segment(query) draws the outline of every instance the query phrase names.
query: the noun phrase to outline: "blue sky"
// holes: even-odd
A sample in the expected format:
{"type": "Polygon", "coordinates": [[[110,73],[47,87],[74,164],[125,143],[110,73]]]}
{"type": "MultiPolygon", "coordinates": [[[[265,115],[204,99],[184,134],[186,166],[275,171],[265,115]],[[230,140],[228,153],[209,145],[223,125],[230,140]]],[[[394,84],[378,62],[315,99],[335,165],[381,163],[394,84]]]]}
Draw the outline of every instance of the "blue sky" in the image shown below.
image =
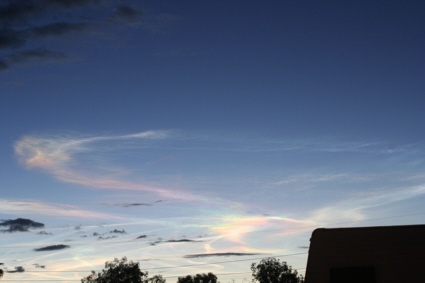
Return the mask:
{"type": "Polygon", "coordinates": [[[420,1],[267,1],[113,1],[44,0],[40,1],[5,1],[0,6],[0,218],[3,222],[23,217],[44,224],[43,228],[29,228],[26,232],[10,232],[11,226],[3,225],[0,243],[3,267],[10,271],[21,265],[26,272],[8,272],[4,279],[21,281],[55,279],[59,282],[76,282],[92,270],[101,270],[105,261],[124,256],[140,262],[141,268],[174,282],[176,277],[201,272],[215,272],[221,282],[251,280],[248,266],[264,257],[275,256],[304,272],[311,232],[317,227],[423,224],[425,215],[424,112],[425,68],[424,3],[420,1]],[[33,249],[66,244],[64,249],[41,251],[33,249]]]}

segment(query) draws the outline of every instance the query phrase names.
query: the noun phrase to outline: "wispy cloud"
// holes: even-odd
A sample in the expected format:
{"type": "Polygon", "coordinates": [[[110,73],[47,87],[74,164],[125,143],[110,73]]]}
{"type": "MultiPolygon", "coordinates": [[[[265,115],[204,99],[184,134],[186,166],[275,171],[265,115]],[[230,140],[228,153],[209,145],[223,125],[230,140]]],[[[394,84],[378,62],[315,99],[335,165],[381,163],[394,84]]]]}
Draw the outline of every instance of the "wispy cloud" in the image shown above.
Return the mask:
{"type": "MultiPolygon", "coordinates": [[[[97,175],[78,170],[79,162],[75,156],[80,153],[99,150],[93,144],[97,142],[134,140],[144,141],[151,140],[160,140],[168,138],[168,133],[164,131],[148,131],[134,134],[115,136],[101,136],[81,138],[72,138],[49,136],[51,137],[40,137],[26,136],[15,144],[15,151],[20,161],[29,168],[36,168],[41,169],[51,174],[57,179],[64,182],[77,184],[89,187],[103,189],[128,190],[134,190],[150,192],[171,199],[180,199],[188,201],[203,201],[203,197],[178,189],[170,189],[143,183],[137,183],[120,180],[106,173],[97,175]]],[[[99,168],[89,168],[93,171],[99,168]]]]}
{"type": "Polygon", "coordinates": [[[389,205],[400,201],[420,196],[425,194],[425,184],[397,189],[391,191],[381,190],[366,192],[360,192],[348,199],[325,205],[322,208],[312,211],[310,219],[315,222],[323,225],[347,221],[361,221],[367,219],[368,210],[381,206],[389,205]]]}
{"type": "MultiPolygon", "coordinates": [[[[122,176],[129,173],[128,169],[115,168],[97,160],[84,160],[90,156],[96,155],[101,160],[105,159],[100,156],[118,152],[123,149],[131,149],[133,153],[148,152],[153,149],[160,151],[173,150],[203,152],[211,154],[227,152],[256,154],[271,152],[298,152],[303,153],[314,152],[336,154],[365,152],[379,156],[389,147],[384,144],[376,142],[340,142],[330,139],[280,140],[272,140],[257,138],[249,139],[237,136],[215,135],[207,132],[151,131],[121,135],[78,136],[50,135],[36,135],[26,136],[15,143],[15,151],[21,163],[28,168],[40,169],[50,174],[60,181],[100,189],[145,191],[165,198],[190,202],[228,205],[236,207],[240,204],[209,195],[203,195],[199,190],[195,193],[184,188],[173,186],[171,182],[165,182],[162,177],[158,182],[148,181],[129,181],[130,177],[123,180],[122,176]]],[[[290,185],[300,181],[314,183],[337,181],[344,182],[358,182],[371,180],[377,176],[372,175],[343,173],[311,174],[304,173],[290,176],[279,181],[269,182],[262,181],[267,186],[275,186],[290,185]]],[[[408,149],[419,150],[417,145],[402,147],[403,154],[408,149]]],[[[198,176],[190,176],[194,181],[198,176]]]]}
{"type": "MultiPolygon", "coordinates": [[[[166,132],[145,132],[139,134],[116,136],[100,136],[84,138],[78,138],[55,136],[27,136],[23,138],[15,144],[15,151],[20,161],[29,168],[38,168],[49,172],[59,179],[69,182],[73,182],[77,173],[68,168],[78,163],[75,157],[76,154],[98,150],[96,148],[90,147],[92,143],[104,141],[132,139],[160,139],[166,136],[166,132]]],[[[87,182],[82,180],[82,183],[87,182]]],[[[74,181],[78,183],[75,179],[74,181]]]]}
{"type": "Polygon", "coordinates": [[[40,202],[32,201],[20,201],[12,200],[0,199],[0,213],[5,214],[13,215],[34,214],[50,216],[59,217],[76,217],[81,218],[104,219],[122,219],[122,217],[110,214],[87,210],[81,209],[75,206],[68,205],[48,204],[40,202]]]}
{"type": "Polygon", "coordinates": [[[316,174],[310,173],[304,174],[292,175],[285,178],[279,181],[271,183],[271,186],[276,186],[287,185],[301,182],[306,183],[317,183],[337,181],[342,181],[346,183],[359,182],[369,181],[383,176],[378,176],[375,174],[358,174],[340,173],[316,174]]]}

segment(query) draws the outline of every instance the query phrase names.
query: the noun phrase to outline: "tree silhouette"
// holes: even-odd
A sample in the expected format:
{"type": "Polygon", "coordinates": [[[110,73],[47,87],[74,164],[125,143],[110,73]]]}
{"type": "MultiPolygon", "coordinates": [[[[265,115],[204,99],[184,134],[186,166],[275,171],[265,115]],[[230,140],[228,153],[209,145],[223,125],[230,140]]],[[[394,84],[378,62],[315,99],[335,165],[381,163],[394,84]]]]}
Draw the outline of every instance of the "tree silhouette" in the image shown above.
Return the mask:
{"type": "Polygon", "coordinates": [[[0,269],[0,280],[2,278],[4,273],[2,269],[0,269]]]}
{"type": "MultiPolygon", "coordinates": [[[[112,262],[107,261],[105,264],[105,269],[98,273],[92,270],[92,274],[88,276],[81,279],[81,283],[146,283],[149,281],[148,277],[148,272],[142,272],[139,267],[139,263],[136,263],[132,261],[128,261],[126,257],[124,257],[120,260],[116,258],[112,262]]],[[[165,283],[165,281],[161,276],[162,282],[157,281],[157,283],[165,283]]]]}
{"type": "Polygon", "coordinates": [[[178,279],[177,283],[217,283],[217,278],[213,273],[209,272],[208,274],[203,273],[201,274],[197,274],[194,276],[188,275],[184,277],[178,277],[178,279]]]}
{"type": "Polygon", "coordinates": [[[304,282],[302,276],[299,276],[296,270],[293,270],[291,266],[288,266],[286,262],[280,262],[280,260],[272,257],[262,259],[258,265],[256,263],[252,263],[251,268],[253,278],[252,281],[253,283],[257,282],[262,283],[300,283],[304,282]]]}
{"type": "Polygon", "coordinates": [[[162,275],[154,275],[154,276],[148,279],[150,283],[166,283],[166,279],[163,278],[162,275]]]}

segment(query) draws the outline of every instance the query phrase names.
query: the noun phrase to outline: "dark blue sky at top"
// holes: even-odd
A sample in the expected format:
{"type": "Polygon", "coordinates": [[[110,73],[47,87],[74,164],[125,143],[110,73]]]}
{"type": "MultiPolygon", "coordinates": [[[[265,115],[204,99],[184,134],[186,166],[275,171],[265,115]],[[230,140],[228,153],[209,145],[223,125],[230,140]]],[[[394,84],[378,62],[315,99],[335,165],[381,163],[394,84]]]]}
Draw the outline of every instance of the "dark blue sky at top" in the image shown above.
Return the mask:
{"type": "Polygon", "coordinates": [[[2,110],[0,116],[3,132],[11,136],[19,136],[27,132],[67,130],[84,132],[101,131],[135,131],[142,129],[187,129],[247,132],[283,137],[330,136],[411,141],[424,138],[420,126],[424,120],[424,48],[425,4],[421,1],[402,2],[398,1],[272,1],[265,3],[254,1],[235,2],[221,1],[145,1],[135,5],[143,11],[142,19],[154,16],[161,19],[161,23],[136,25],[123,28],[114,28],[72,34],[35,43],[64,53],[68,58],[57,63],[18,65],[2,73],[2,110]]]}

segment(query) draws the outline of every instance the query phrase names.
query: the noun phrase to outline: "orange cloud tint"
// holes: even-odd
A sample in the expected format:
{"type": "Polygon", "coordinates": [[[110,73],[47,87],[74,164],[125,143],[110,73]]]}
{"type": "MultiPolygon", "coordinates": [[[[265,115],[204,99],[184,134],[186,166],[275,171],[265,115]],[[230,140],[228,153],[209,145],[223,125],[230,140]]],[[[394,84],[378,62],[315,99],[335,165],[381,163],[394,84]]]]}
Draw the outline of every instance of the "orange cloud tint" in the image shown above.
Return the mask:
{"type": "Polygon", "coordinates": [[[310,221],[297,220],[289,218],[277,217],[227,217],[223,219],[222,224],[210,228],[215,232],[232,241],[244,245],[245,243],[243,239],[245,234],[254,232],[258,232],[262,230],[279,230],[274,234],[290,234],[304,232],[302,229],[293,229],[296,228],[306,227],[314,225],[314,222],[310,221]]]}

